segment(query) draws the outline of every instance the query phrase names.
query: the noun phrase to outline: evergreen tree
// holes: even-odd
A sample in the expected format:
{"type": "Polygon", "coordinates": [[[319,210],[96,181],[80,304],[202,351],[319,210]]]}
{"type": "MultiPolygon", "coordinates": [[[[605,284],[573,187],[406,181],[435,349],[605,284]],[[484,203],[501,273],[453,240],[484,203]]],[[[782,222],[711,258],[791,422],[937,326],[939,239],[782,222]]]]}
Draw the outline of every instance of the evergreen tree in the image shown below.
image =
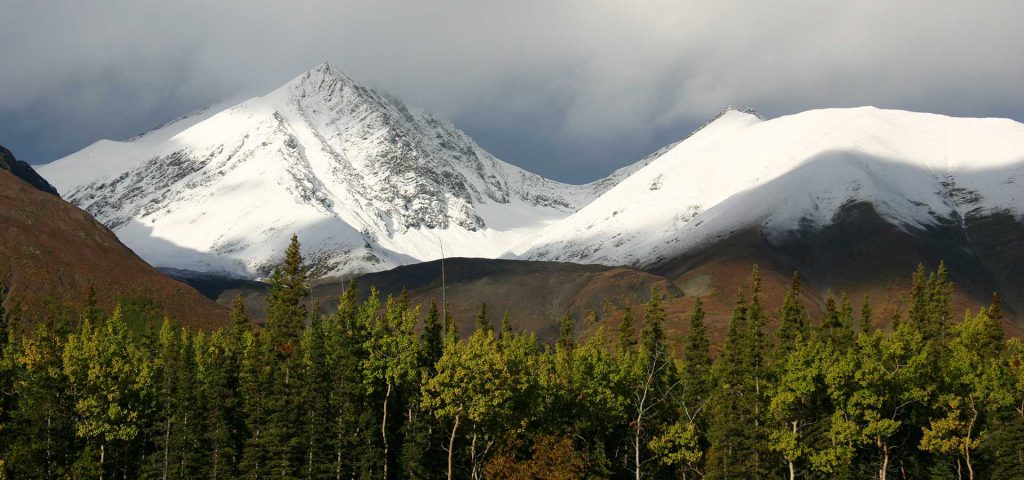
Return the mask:
{"type": "Polygon", "coordinates": [[[557,344],[560,348],[570,350],[575,346],[575,320],[570,312],[566,312],[559,321],[559,336],[557,344]]]}
{"type": "Polygon", "coordinates": [[[246,307],[244,299],[241,294],[237,294],[233,299],[231,312],[229,317],[229,321],[231,332],[236,338],[240,340],[243,334],[250,329],[250,320],[246,312],[246,307]]]}
{"type": "Polygon", "coordinates": [[[705,315],[701,299],[697,297],[687,333],[684,341],[685,347],[682,365],[681,413],[686,426],[676,428],[676,438],[690,438],[685,435],[680,437],[685,431],[694,437],[693,450],[698,453],[684,458],[689,469],[696,474],[703,472],[703,454],[708,448],[707,432],[709,412],[713,389],[712,360],[710,354],[710,342],[706,334],[704,319],[705,315]]]}
{"type": "Polygon", "coordinates": [[[476,318],[475,325],[475,329],[478,330],[484,329],[493,331],[493,326],[491,322],[487,316],[487,306],[486,302],[483,302],[476,318]]]}
{"type": "Polygon", "coordinates": [[[618,344],[620,354],[626,352],[632,351],[637,345],[636,331],[634,323],[633,311],[631,306],[627,305],[624,309],[623,317],[618,327],[618,344]]]}
{"type": "Polygon", "coordinates": [[[1024,343],[1018,337],[1007,341],[1003,364],[1006,374],[1004,382],[1008,397],[1008,406],[995,415],[992,422],[992,431],[988,447],[992,465],[989,473],[993,479],[1005,480],[1024,478],[1024,343]]]}
{"type": "Polygon", "coordinates": [[[297,235],[293,235],[282,265],[274,269],[269,281],[269,294],[267,298],[267,329],[274,347],[289,355],[297,347],[303,325],[308,314],[304,300],[308,295],[306,274],[308,269],[304,266],[297,235]]]}
{"type": "Polygon", "coordinates": [[[842,327],[839,310],[838,310],[833,293],[830,290],[826,295],[826,299],[825,306],[820,324],[821,336],[834,341],[842,327]]]}
{"type": "Polygon", "coordinates": [[[438,309],[435,302],[432,299],[430,305],[421,336],[421,341],[424,358],[422,367],[432,370],[439,359],[443,352],[443,327],[438,309]]]}
{"type": "Polygon", "coordinates": [[[843,293],[840,298],[839,317],[839,328],[835,336],[835,340],[837,348],[844,350],[853,345],[855,334],[853,312],[853,308],[847,295],[843,293]]]}
{"type": "Polygon", "coordinates": [[[242,394],[246,436],[243,446],[243,452],[239,469],[244,472],[246,478],[260,478],[272,475],[268,468],[270,449],[267,432],[271,407],[269,399],[274,368],[273,363],[277,360],[269,340],[269,335],[247,332],[244,337],[244,351],[241,364],[239,381],[242,394]]]}
{"type": "Polygon", "coordinates": [[[714,480],[722,480],[738,478],[756,478],[755,474],[747,469],[748,461],[752,457],[756,435],[753,407],[754,401],[750,392],[744,387],[749,375],[744,360],[745,339],[748,328],[747,305],[741,290],[729,321],[728,331],[722,350],[713,368],[717,384],[709,420],[708,440],[710,445],[707,456],[705,477],[714,480]]]}
{"type": "MultiPolygon", "coordinates": [[[[6,431],[0,426],[0,444],[8,445],[9,449],[0,446],[0,457],[8,459],[7,472],[10,478],[28,478],[51,479],[63,478],[70,475],[71,462],[75,455],[75,432],[73,428],[74,406],[67,392],[69,387],[63,372],[63,357],[64,339],[59,331],[49,319],[37,323],[34,334],[29,338],[25,338],[17,348],[18,355],[4,355],[0,349],[0,377],[13,380],[14,395],[18,400],[16,409],[9,412],[11,430],[6,431]],[[6,361],[16,361],[17,370],[12,372],[14,364],[2,365],[6,361]]],[[[7,352],[14,352],[15,348],[9,347],[7,352]]]]}
{"type": "Polygon", "coordinates": [[[758,267],[754,267],[751,277],[751,300],[749,305],[740,294],[729,325],[729,329],[722,352],[714,368],[718,384],[708,432],[710,443],[708,454],[706,477],[711,479],[762,478],[768,475],[769,466],[767,445],[758,440],[765,436],[765,419],[767,411],[766,395],[769,390],[768,373],[765,357],[768,346],[763,332],[765,317],[760,301],[761,286],[758,267]]]}
{"type": "Polygon", "coordinates": [[[800,276],[798,272],[794,272],[790,287],[785,296],[780,317],[780,324],[777,331],[778,347],[778,353],[781,357],[793,349],[799,339],[806,338],[809,332],[806,316],[806,310],[800,298],[802,294],[800,282],[800,276]]]}
{"type": "Polygon", "coordinates": [[[332,378],[329,393],[330,411],[334,413],[328,429],[332,434],[332,478],[373,478],[379,473],[380,453],[375,441],[380,436],[376,416],[377,408],[366,391],[363,365],[368,359],[367,346],[370,340],[370,327],[380,308],[378,292],[371,288],[371,294],[361,305],[357,305],[355,297],[356,289],[354,283],[350,283],[339,303],[336,313],[328,318],[325,324],[325,341],[327,361],[332,378]]]}
{"type": "Polygon", "coordinates": [[[198,478],[226,479],[235,477],[246,433],[240,393],[239,376],[241,347],[244,343],[244,336],[237,341],[221,330],[209,335],[197,335],[195,339],[197,396],[200,400],[197,414],[203,430],[202,447],[207,456],[200,464],[198,478]]]}
{"type": "Polygon", "coordinates": [[[321,315],[314,315],[304,332],[302,340],[302,380],[301,401],[304,416],[302,423],[304,429],[301,449],[303,449],[301,473],[303,478],[329,478],[333,471],[331,467],[333,450],[331,446],[332,435],[330,429],[324,428],[325,425],[332,425],[333,412],[330,405],[330,393],[332,377],[327,348],[326,319],[321,315]]]}
{"type": "Polygon", "coordinates": [[[506,310],[503,316],[501,326],[501,335],[503,338],[508,336],[514,334],[510,313],[506,310]]]}
{"type": "Polygon", "coordinates": [[[707,337],[704,319],[705,315],[701,299],[697,298],[695,302],[693,313],[690,320],[689,329],[684,341],[685,347],[683,358],[682,388],[683,412],[688,421],[698,424],[702,432],[705,426],[703,420],[706,416],[706,410],[711,397],[711,391],[713,387],[712,366],[712,360],[710,354],[710,342],[707,337]]]}
{"type": "Polygon", "coordinates": [[[870,303],[868,294],[865,294],[862,302],[859,328],[861,332],[870,334],[873,323],[872,314],[872,308],[870,303]]]}
{"type": "Polygon", "coordinates": [[[1003,315],[1001,303],[1001,299],[997,292],[993,292],[991,302],[987,312],[989,318],[997,322],[1001,321],[1003,319],[1003,315]]]}

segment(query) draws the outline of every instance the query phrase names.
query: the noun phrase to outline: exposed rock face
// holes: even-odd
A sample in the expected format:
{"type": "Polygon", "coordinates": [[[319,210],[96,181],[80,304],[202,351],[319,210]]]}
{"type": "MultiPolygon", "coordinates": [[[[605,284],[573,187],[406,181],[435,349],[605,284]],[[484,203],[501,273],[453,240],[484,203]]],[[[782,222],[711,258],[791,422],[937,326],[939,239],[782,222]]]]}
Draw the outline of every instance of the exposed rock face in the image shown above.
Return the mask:
{"type": "Polygon", "coordinates": [[[0,145],[0,170],[5,170],[38,189],[44,192],[59,196],[58,191],[43,178],[26,162],[17,160],[9,150],[0,145]]]}

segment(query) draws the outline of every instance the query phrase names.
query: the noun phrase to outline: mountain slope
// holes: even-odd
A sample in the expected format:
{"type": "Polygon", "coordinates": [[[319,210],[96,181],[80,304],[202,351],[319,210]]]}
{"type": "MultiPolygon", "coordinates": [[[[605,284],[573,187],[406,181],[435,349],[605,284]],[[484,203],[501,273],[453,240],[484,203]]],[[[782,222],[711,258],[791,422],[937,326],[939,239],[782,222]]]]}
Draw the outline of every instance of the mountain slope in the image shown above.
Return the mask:
{"type": "Polygon", "coordinates": [[[720,295],[719,303],[727,303],[754,262],[784,278],[799,269],[810,289],[846,291],[857,297],[866,294],[887,305],[898,305],[910,273],[920,261],[932,267],[945,260],[961,296],[957,306],[985,304],[996,290],[1012,310],[1024,313],[1024,154],[1024,125],[1006,119],[973,119],[863,107],[812,111],[766,121],[742,112],[729,111],[622,182],[572,216],[542,232],[521,256],[526,259],[631,265],[665,276],[690,295],[720,295]]]}
{"type": "Polygon", "coordinates": [[[84,301],[90,281],[96,285],[99,305],[109,310],[117,299],[127,297],[143,297],[155,301],[158,306],[184,324],[201,327],[217,326],[226,321],[227,311],[189,287],[165,276],[146,264],[120,242],[111,231],[96,221],[87,213],[62,200],[57,196],[28,183],[4,170],[0,169],[0,254],[0,278],[11,290],[11,298],[16,299],[32,314],[45,312],[47,301],[54,300],[61,304],[79,305],[84,301]]]}
{"type": "Polygon", "coordinates": [[[960,223],[965,217],[1007,211],[1019,217],[1024,211],[1024,125],[1003,119],[969,119],[869,108],[817,110],[766,121],[746,113],[729,111],[564,221],[545,230],[523,253],[522,258],[650,266],[752,226],[772,237],[802,228],[818,229],[829,224],[843,206],[862,201],[871,203],[885,220],[905,228],[924,228],[948,222],[960,223]]]}
{"type": "Polygon", "coordinates": [[[495,257],[583,205],[613,185],[617,178],[579,187],[555,182],[497,160],[449,123],[408,107],[396,100],[359,85],[327,64],[320,65],[272,92],[218,112],[210,109],[125,142],[103,141],[39,169],[70,200],[113,229],[124,242],[155,266],[247,277],[265,276],[279,257],[292,233],[297,233],[321,275],[373,271],[441,257],[441,247],[448,256],[495,257]]]}
{"type": "Polygon", "coordinates": [[[57,190],[44,179],[26,162],[17,160],[9,150],[0,145],[0,170],[5,170],[41,191],[55,195],[58,195],[57,190]]]}

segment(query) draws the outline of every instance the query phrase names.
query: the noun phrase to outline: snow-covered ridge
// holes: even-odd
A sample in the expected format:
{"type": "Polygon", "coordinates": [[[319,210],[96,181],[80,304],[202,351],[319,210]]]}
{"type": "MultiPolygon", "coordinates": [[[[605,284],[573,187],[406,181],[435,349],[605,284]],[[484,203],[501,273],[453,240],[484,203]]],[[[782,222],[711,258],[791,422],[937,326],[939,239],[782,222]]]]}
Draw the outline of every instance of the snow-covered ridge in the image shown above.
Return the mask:
{"type": "Polygon", "coordinates": [[[994,212],[1024,213],[1024,125],[1011,120],[956,118],[939,115],[863,107],[859,108],[815,110],[765,121],[754,114],[730,110],[574,214],[543,231],[519,258],[647,266],[686,252],[746,228],[758,228],[771,238],[799,228],[827,226],[842,206],[857,201],[871,202],[884,218],[901,227],[918,227],[994,212]]]}
{"type": "Polygon", "coordinates": [[[323,274],[371,271],[440,257],[442,245],[448,256],[496,257],[589,202],[632,171],[623,170],[608,179],[581,186],[558,183],[500,161],[451,124],[362,86],[325,62],[268,94],[229,106],[220,105],[181,118],[125,142],[102,141],[38,169],[67,198],[113,229],[124,242],[154,266],[250,277],[266,275],[295,231],[323,274]]]}
{"type": "Polygon", "coordinates": [[[66,197],[112,228],[121,240],[154,266],[246,277],[262,277],[277,261],[294,231],[323,275],[381,270],[446,256],[497,257],[650,266],[747,228],[758,228],[769,238],[829,224],[844,205],[864,200],[892,224],[913,228],[995,212],[1024,213],[1024,125],[1010,120],[958,118],[868,107],[816,110],[768,120],[753,112],[730,108],[688,136],[607,177],[587,185],[569,185],[546,179],[496,159],[453,125],[361,85],[325,63],[265,95],[196,112],[125,142],[102,141],[37,170],[66,197]]]}

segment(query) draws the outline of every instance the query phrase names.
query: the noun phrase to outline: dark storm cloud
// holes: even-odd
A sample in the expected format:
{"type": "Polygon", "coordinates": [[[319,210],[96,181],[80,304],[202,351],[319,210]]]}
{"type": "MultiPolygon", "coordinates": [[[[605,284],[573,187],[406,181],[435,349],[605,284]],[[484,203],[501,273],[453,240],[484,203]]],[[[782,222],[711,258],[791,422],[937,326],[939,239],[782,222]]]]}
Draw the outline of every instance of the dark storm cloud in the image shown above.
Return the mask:
{"type": "Polygon", "coordinates": [[[971,116],[1006,116],[1023,119],[1024,11],[1019,2],[871,1],[849,2],[595,2],[383,1],[263,2],[248,0],[207,2],[69,1],[3,1],[4,25],[0,30],[0,142],[34,163],[49,161],[101,138],[125,138],[186,112],[239,93],[261,94],[325,59],[361,81],[453,120],[498,157],[545,175],[576,182],[594,179],[682,136],[729,104],[753,108],[773,116],[819,107],[871,105],[971,116]]]}

